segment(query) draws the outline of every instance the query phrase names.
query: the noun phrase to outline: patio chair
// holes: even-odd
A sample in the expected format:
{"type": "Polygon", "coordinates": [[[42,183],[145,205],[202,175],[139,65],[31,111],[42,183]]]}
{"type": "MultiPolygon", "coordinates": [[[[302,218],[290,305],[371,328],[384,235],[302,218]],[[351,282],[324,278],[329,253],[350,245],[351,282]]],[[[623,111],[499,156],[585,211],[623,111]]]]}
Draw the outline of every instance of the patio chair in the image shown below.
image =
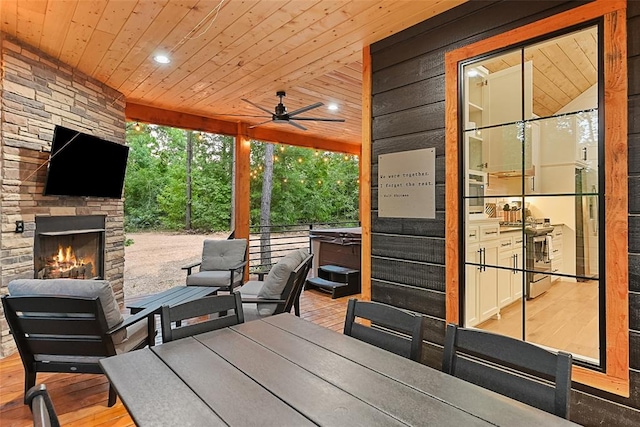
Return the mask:
{"type": "Polygon", "coordinates": [[[247,321],[291,311],[292,307],[296,316],[300,316],[299,299],[314,256],[304,249],[298,249],[289,253],[275,264],[268,273],[264,281],[249,281],[239,289],[242,296],[244,316],[247,321]]]}
{"type": "Polygon", "coordinates": [[[412,360],[420,362],[422,354],[422,348],[426,330],[426,317],[397,307],[377,302],[360,301],[352,297],[348,302],[343,333],[355,338],[412,360]],[[357,317],[371,322],[371,327],[356,322],[357,317]]]}
{"type": "MultiPolygon", "coordinates": [[[[147,317],[156,309],[147,309],[124,319],[109,282],[104,280],[55,279],[51,280],[21,279],[8,283],[9,294],[2,297],[4,313],[18,350],[25,370],[25,399],[27,391],[36,384],[36,375],[40,372],[81,373],[104,374],[98,362],[103,358],[145,347],[154,340],[148,336],[147,317]]],[[[110,385],[108,407],[116,402],[116,391],[110,385]]]]}
{"type": "Polygon", "coordinates": [[[454,324],[447,324],[443,360],[443,371],[462,379],[569,420],[570,404],[572,355],[564,352],[554,353],[532,344],[509,337],[475,329],[461,328],[454,324]]]}
{"type": "Polygon", "coordinates": [[[43,384],[38,384],[28,390],[25,396],[25,401],[29,406],[33,416],[33,427],[59,427],[60,425],[56,412],[45,385],[43,384]]]}
{"type": "Polygon", "coordinates": [[[161,309],[161,321],[163,342],[168,342],[178,339],[238,324],[243,323],[244,319],[242,304],[240,293],[236,291],[229,295],[212,295],[173,306],[164,305],[161,309]]]}
{"type": "Polygon", "coordinates": [[[247,248],[248,244],[246,239],[232,239],[220,240],[208,239],[203,242],[202,260],[183,267],[181,268],[187,271],[186,285],[191,286],[203,286],[220,287],[222,291],[229,291],[231,294],[235,288],[243,285],[245,270],[248,263],[247,258],[247,248]],[[199,266],[199,271],[196,273],[192,273],[193,268],[199,266]]]}

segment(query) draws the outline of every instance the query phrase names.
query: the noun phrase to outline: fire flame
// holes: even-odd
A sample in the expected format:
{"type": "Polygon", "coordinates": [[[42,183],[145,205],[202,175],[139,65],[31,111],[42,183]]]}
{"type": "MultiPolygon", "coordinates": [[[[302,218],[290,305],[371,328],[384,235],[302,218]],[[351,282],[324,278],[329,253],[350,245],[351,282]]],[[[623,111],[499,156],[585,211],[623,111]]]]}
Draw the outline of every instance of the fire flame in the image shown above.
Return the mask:
{"type": "Polygon", "coordinates": [[[82,258],[76,258],[75,254],[71,245],[64,248],[60,244],[58,248],[58,253],[52,257],[52,262],[48,264],[54,268],[60,271],[67,271],[84,265],[85,263],[82,258]]]}

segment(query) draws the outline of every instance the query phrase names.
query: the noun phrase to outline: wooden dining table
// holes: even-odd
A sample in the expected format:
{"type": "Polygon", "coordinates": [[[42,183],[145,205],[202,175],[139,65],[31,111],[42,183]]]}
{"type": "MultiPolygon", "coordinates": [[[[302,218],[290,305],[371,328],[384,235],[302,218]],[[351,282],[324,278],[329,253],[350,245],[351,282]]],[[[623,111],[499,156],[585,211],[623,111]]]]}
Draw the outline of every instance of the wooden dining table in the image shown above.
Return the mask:
{"type": "Polygon", "coordinates": [[[286,313],[100,360],[102,367],[136,424],[140,426],[302,426],[311,425],[334,426],[566,426],[574,424],[566,420],[446,374],[437,370],[286,313]]]}

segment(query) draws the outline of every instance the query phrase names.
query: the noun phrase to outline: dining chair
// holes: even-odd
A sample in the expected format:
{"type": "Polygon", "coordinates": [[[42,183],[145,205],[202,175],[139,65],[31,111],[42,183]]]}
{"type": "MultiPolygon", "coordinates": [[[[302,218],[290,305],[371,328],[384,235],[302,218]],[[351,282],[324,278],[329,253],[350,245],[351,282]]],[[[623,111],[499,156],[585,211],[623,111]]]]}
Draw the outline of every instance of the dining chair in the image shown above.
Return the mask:
{"type": "Polygon", "coordinates": [[[348,302],[344,328],[344,334],[418,362],[421,360],[424,336],[426,331],[426,317],[397,307],[377,302],[363,301],[351,298],[348,302]],[[370,326],[356,322],[357,317],[371,322],[370,326]]]}
{"type": "Polygon", "coordinates": [[[47,389],[44,384],[37,384],[30,388],[25,395],[25,402],[29,405],[33,418],[33,427],[59,427],[60,423],[47,389]]]}
{"type": "MultiPolygon", "coordinates": [[[[147,309],[130,316],[123,316],[109,282],[105,280],[59,279],[15,279],[8,284],[8,295],[2,296],[2,308],[22,361],[25,373],[25,393],[36,384],[36,377],[39,372],[104,374],[99,364],[100,359],[142,348],[153,343],[155,337],[149,337],[147,319],[154,309],[147,309]]],[[[109,408],[115,404],[117,396],[115,389],[110,385],[108,403],[109,408]]]]}
{"type": "Polygon", "coordinates": [[[221,291],[226,291],[233,292],[234,288],[238,287],[243,285],[245,270],[248,263],[247,258],[247,249],[248,243],[246,239],[207,239],[203,241],[202,259],[181,268],[187,271],[186,286],[198,286],[219,287],[221,291]],[[193,269],[199,266],[199,271],[193,273],[193,269]]]}
{"type": "Polygon", "coordinates": [[[244,323],[244,317],[240,293],[236,291],[228,295],[213,295],[171,306],[165,305],[161,307],[161,322],[163,343],[198,334],[238,324],[244,323]]]}
{"type": "Polygon", "coordinates": [[[446,329],[443,362],[443,371],[449,374],[564,418],[569,419],[571,383],[572,355],[564,352],[551,352],[536,345],[509,337],[477,329],[463,328],[453,324],[448,324],[446,329]]]}

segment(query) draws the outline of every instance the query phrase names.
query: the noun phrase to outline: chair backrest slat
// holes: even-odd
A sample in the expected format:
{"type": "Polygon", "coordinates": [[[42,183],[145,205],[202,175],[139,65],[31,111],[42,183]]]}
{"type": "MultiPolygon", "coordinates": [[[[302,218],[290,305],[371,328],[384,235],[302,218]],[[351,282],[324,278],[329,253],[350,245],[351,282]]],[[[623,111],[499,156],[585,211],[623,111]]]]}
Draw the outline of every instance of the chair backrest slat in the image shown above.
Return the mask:
{"type": "Polygon", "coordinates": [[[282,294],[286,296],[286,301],[282,307],[281,311],[276,310],[275,315],[284,312],[290,312],[295,302],[300,295],[308,274],[313,258],[313,254],[309,254],[290,274],[287,284],[282,294]]]}
{"type": "Polygon", "coordinates": [[[168,342],[178,339],[238,324],[244,322],[244,317],[240,293],[236,291],[229,295],[214,295],[187,302],[171,307],[164,305],[161,310],[161,318],[163,342],[168,342]]]}
{"type": "Polygon", "coordinates": [[[524,342],[513,338],[475,329],[461,328],[454,324],[447,325],[443,358],[443,371],[450,374],[543,410],[568,419],[570,400],[572,355],[562,352],[554,353],[530,343],[524,342]]]}
{"type": "Polygon", "coordinates": [[[106,356],[115,355],[115,348],[113,342],[107,335],[108,328],[103,309],[98,297],[27,296],[4,296],[3,301],[5,313],[17,346],[21,354],[31,360],[41,354],[75,356],[106,356]]]}
{"type": "Polygon", "coordinates": [[[416,361],[421,360],[423,342],[426,329],[426,317],[392,306],[376,302],[362,301],[351,298],[348,303],[345,321],[344,334],[416,361]],[[371,326],[366,326],[356,323],[356,317],[371,321],[371,326]]]}

